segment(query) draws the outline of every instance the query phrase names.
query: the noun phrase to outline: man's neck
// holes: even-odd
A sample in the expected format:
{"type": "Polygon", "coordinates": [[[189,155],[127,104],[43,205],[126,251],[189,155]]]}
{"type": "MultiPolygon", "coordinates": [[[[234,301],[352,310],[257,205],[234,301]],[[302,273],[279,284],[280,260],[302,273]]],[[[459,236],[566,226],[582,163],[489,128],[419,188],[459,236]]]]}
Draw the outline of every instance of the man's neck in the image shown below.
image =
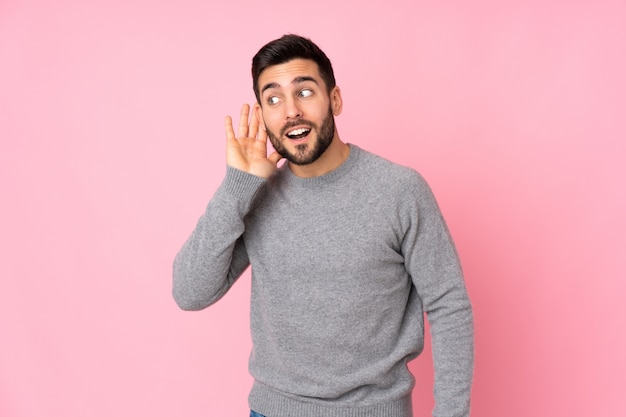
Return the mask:
{"type": "Polygon", "coordinates": [[[350,151],[350,147],[345,143],[341,141],[337,133],[335,131],[335,135],[331,143],[322,155],[317,160],[310,164],[304,165],[297,165],[289,162],[289,167],[293,174],[302,178],[311,178],[324,175],[336,169],[348,158],[350,151]]]}

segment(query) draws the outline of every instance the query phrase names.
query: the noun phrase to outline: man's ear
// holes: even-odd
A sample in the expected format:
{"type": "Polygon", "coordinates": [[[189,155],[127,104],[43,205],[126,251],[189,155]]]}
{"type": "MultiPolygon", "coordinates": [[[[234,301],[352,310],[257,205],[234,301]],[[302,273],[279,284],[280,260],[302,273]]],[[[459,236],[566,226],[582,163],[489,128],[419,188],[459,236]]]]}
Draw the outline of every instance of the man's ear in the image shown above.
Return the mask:
{"type": "Polygon", "coordinates": [[[336,85],[331,91],[330,95],[331,105],[332,112],[334,116],[337,116],[341,114],[342,110],[343,103],[340,88],[336,85]]]}
{"type": "Polygon", "coordinates": [[[258,103],[255,103],[254,108],[255,116],[256,116],[259,123],[260,128],[264,131],[266,131],[266,127],[262,116],[262,111],[261,107],[258,103]]]}

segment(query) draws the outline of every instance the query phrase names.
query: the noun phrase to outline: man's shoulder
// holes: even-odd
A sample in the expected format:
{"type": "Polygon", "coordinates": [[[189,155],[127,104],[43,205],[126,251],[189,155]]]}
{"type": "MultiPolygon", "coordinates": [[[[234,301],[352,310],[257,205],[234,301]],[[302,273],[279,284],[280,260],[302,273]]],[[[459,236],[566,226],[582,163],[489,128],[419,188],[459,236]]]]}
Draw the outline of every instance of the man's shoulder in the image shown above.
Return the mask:
{"type": "Polygon", "coordinates": [[[372,174],[371,178],[379,180],[388,183],[400,183],[407,184],[424,182],[423,177],[415,168],[403,165],[367,150],[361,148],[357,148],[360,154],[359,159],[362,168],[366,170],[372,174]]]}

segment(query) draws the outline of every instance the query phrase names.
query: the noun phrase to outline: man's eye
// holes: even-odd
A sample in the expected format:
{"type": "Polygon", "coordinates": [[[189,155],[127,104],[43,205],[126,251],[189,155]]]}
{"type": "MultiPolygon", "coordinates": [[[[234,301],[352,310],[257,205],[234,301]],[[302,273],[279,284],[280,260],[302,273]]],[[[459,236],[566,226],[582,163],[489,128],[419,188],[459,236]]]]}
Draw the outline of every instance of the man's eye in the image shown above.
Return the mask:
{"type": "Polygon", "coordinates": [[[268,104],[272,105],[276,104],[280,101],[278,97],[274,96],[272,96],[267,99],[268,104]]]}
{"type": "Polygon", "coordinates": [[[313,91],[309,89],[303,89],[305,90],[301,90],[299,94],[302,97],[306,97],[304,98],[311,96],[313,93],[313,91]]]}

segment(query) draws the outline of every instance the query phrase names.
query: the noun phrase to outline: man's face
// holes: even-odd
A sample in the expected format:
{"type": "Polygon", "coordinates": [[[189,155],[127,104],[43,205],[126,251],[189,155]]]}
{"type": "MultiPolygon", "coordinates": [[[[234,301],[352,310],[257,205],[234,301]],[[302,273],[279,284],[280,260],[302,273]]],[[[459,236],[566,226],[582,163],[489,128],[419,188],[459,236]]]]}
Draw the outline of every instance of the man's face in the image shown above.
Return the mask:
{"type": "Polygon", "coordinates": [[[325,84],[320,76],[317,64],[313,60],[295,59],[284,63],[266,68],[260,75],[258,83],[261,103],[257,108],[258,115],[264,126],[275,150],[290,162],[299,165],[307,165],[313,163],[324,153],[335,137],[334,115],[339,114],[341,107],[341,99],[339,90],[336,86],[329,94],[325,84]]]}

